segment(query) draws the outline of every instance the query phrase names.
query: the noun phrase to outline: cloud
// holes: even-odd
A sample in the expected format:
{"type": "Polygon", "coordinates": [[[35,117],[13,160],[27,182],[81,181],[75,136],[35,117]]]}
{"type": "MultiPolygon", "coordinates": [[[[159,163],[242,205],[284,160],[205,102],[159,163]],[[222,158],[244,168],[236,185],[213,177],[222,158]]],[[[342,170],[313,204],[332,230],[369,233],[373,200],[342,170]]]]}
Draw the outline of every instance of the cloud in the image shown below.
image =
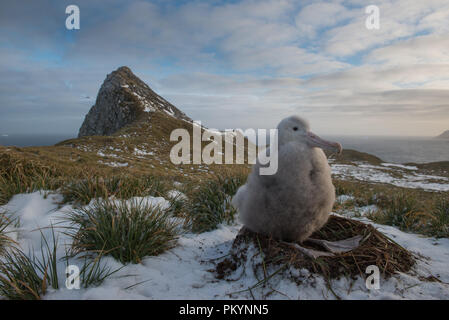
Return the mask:
{"type": "Polygon", "coordinates": [[[303,36],[310,38],[316,37],[317,33],[324,28],[334,26],[338,23],[347,19],[354,18],[354,13],[349,10],[340,3],[322,2],[317,2],[304,6],[295,18],[296,25],[303,36]]]}
{"type": "Polygon", "coordinates": [[[429,34],[431,35],[420,36],[410,39],[401,41],[386,47],[379,48],[372,51],[368,54],[365,60],[374,63],[380,63],[384,65],[394,66],[399,65],[410,65],[437,64],[443,64],[449,62],[449,35],[447,34],[442,35],[438,34],[429,34]]]}
{"type": "Polygon", "coordinates": [[[272,0],[213,1],[172,2],[158,1],[109,1],[107,5],[99,1],[78,0],[81,13],[81,30],[69,31],[64,27],[66,1],[59,1],[56,5],[49,1],[33,1],[26,5],[15,2],[4,3],[0,15],[0,126],[9,130],[67,130],[75,134],[90,106],[98,90],[107,73],[122,65],[127,65],[154,89],[194,118],[212,127],[273,127],[283,117],[293,113],[304,114],[320,130],[326,133],[412,134],[419,123],[420,131],[432,135],[446,128],[449,118],[448,96],[446,92],[449,88],[449,41],[448,32],[449,4],[444,0],[412,1],[400,0],[377,0],[372,3],[380,7],[380,30],[366,30],[365,0],[312,1],[272,0]]]}

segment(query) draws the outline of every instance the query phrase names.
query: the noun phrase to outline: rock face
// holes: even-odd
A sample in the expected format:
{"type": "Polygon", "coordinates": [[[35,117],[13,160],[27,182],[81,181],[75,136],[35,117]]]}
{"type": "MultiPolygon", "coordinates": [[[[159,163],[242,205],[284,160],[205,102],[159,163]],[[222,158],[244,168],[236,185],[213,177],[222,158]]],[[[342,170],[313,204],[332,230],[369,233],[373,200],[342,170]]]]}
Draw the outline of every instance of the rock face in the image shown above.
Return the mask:
{"type": "Polygon", "coordinates": [[[435,138],[442,139],[449,139],[449,130],[446,130],[445,132],[435,138]]]}
{"type": "Polygon", "coordinates": [[[78,137],[94,135],[110,135],[127,125],[142,117],[147,116],[150,120],[152,112],[164,112],[173,117],[184,120],[193,121],[185,114],[163,98],[157,94],[146,84],[136,76],[132,72],[128,67],[121,67],[107,76],[98,93],[95,105],[90,110],[86,116],[82,125],[79,131],[78,137]]]}

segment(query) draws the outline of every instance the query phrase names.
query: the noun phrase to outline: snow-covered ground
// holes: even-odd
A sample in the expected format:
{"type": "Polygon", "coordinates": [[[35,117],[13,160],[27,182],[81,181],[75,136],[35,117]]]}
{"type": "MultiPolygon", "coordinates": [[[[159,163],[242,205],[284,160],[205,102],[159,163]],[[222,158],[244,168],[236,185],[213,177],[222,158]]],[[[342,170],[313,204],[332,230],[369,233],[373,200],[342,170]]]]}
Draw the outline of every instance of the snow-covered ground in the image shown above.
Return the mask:
{"type": "MultiPolygon", "coordinates": [[[[61,289],[48,292],[44,298],[49,299],[252,299],[251,294],[247,291],[236,293],[254,285],[258,282],[250,267],[236,272],[245,272],[240,279],[235,281],[218,280],[211,271],[220,258],[228,254],[233,241],[241,226],[237,223],[233,225],[222,225],[216,230],[200,234],[185,234],[180,237],[176,247],[158,256],[148,257],[139,264],[129,264],[107,279],[101,286],[78,290],[65,288],[65,262],[59,262],[59,276],[61,289]]],[[[381,279],[380,290],[368,290],[363,279],[355,280],[341,279],[332,282],[333,291],[342,299],[449,299],[449,274],[449,239],[435,239],[402,232],[393,227],[372,224],[377,228],[402,246],[422,256],[414,270],[414,274],[399,274],[386,281],[381,279]],[[423,281],[422,279],[432,275],[436,277],[444,283],[423,281]]],[[[26,252],[30,249],[40,256],[41,235],[38,229],[54,224],[59,238],[58,256],[62,257],[65,253],[64,245],[70,245],[70,238],[59,231],[62,226],[60,218],[73,208],[69,204],[61,207],[56,203],[62,199],[60,195],[41,192],[17,195],[6,205],[2,207],[20,218],[21,228],[12,234],[26,252]]],[[[270,281],[270,287],[276,290],[268,298],[273,299],[335,299],[334,295],[328,290],[322,277],[310,275],[307,270],[290,270],[285,271],[304,276],[304,282],[299,285],[281,274],[274,276],[270,281]]],[[[145,197],[143,201],[164,206],[168,204],[164,198],[145,197]]],[[[121,268],[122,264],[109,257],[105,257],[102,261],[113,269],[121,268]]],[[[256,299],[264,296],[268,288],[257,288],[251,291],[256,299]]],[[[51,240],[51,229],[42,229],[44,235],[51,240]]],[[[248,255],[256,254],[258,250],[248,251],[248,255]]],[[[81,264],[81,261],[71,260],[71,264],[81,264]]],[[[361,217],[364,222],[371,223],[367,218],[361,217]]],[[[340,202],[349,199],[341,197],[340,202]]]]}
{"type": "Polygon", "coordinates": [[[107,162],[99,160],[98,162],[102,164],[107,165],[113,167],[124,167],[128,166],[128,165],[127,161],[126,163],[118,162],[107,162]]]}
{"type": "Polygon", "coordinates": [[[395,164],[383,163],[379,166],[361,163],[357,163],[352,165],[332,163],[331,165],[333,176],[343,179],[353,179],[361,181],[370,182],[384,183],[407,188],[420,188],[425,190],[440,191],[449,191],[449,178],[440,176],[420,174],[416,167],[410,166],[406,166],[395,164]]]}

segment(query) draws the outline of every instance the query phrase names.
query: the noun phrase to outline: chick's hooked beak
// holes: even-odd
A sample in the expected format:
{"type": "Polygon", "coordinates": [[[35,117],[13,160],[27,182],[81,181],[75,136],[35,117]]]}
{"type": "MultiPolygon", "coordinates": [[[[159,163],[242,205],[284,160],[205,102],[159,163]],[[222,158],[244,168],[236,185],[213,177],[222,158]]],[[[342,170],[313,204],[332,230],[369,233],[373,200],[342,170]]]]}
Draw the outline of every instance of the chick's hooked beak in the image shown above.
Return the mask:
{"type": "Polygon", "coordinates": [[[313,147],[317,147],[331,151],[340,155],[342,151],[342,147],[340,143],[336,142],[326,141],[328,140],[323,139],[311,132],[307,132],[307,142],[313,147]]]}

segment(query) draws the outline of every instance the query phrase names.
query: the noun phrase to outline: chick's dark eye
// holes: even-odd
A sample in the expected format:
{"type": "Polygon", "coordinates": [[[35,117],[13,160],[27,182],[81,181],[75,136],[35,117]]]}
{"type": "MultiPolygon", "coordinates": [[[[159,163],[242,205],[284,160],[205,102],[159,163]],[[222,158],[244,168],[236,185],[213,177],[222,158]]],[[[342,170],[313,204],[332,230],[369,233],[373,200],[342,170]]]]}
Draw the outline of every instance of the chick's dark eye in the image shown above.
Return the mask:
{"type": "Polygon", "coordinates": [[[293,127],[293,130],[296,131],[298,130],[298,127],[293,127]]]}

